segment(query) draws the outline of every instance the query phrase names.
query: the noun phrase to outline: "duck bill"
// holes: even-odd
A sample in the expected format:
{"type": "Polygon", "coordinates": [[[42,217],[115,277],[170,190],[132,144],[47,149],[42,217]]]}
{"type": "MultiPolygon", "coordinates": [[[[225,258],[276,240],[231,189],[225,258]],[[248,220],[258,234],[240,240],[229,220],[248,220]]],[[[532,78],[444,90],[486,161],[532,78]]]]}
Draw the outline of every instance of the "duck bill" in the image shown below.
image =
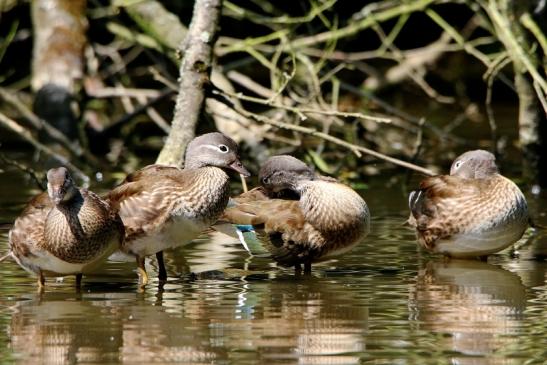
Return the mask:
{"type": "Polygon", "coordinates": [[[251,175],[249,171],[245,168],[241,162],[240,163],[239,158],[229,165],[229,168],[237,172],[245,177],[249,177],[251,175]]]}

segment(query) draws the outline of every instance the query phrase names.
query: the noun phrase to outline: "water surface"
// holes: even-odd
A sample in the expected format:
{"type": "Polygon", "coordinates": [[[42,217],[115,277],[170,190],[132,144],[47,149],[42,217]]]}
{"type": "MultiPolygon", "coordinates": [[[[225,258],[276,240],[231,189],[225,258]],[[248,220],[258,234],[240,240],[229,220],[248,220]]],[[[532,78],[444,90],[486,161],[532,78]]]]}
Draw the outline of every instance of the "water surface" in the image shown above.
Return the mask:
{"type": "MultiPolygon", "coordinates": [[[[348,255],[315,267],[312,276],[295,276],[291,270],[279,268],[266,259],[249,257],[235,239],[217,233],[205,235],[186,247],[166,255],[170,280],[164,285],[158,285],[154,259],[147,263],[153,280],[143,293],[137,289],[134,263],[107,263],[96,276],[86,277],[81,291],[75,291],[72,277],[59,282],[49,279],[45,292],[38,293],[33,279],[11,260],[0,264],[0,358],[2,363],[88,363],[282,364],[544,364],[547,357],[547,309],[546,262],[538,257],[547,252],[547,238],[529,231],[519,243],[518,256],[506,252],[489,257],[488,262],[457,260],[448,261],[422,252],[417,248],[413,233],[403,225],[407,215],[405,194],[401,177],[388,182],[376,180],[363,194],[374,216],[371,235],[348,255]]],[[[35,190],[28,189],[32,184],[16,172],[9,170],[2,175],[3,182],[0,194],[0,221],[11,222],[35,190]]],[[[0,252],[5,252],[8,232],[5,228],[0,233],[0,252]]],[[[547,201],[530,197],[531,206],[544,206],[547,201]]]]}

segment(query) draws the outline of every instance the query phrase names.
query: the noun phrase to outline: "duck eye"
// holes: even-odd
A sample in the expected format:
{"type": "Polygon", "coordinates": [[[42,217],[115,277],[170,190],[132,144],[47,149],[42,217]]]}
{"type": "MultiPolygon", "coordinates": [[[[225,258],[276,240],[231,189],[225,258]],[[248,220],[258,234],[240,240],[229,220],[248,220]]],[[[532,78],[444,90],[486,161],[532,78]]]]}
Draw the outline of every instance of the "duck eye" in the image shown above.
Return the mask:
{"type": "Polygon", "coordinates": [[[262,183],[264,184],[268,184],[270,179],[268,177],[264,177],[263,179],[262,177],[262,183]]]}
{"type": "Polygon", "coordinates": [[[227,153],[229,150],[229,148],[225,145],[222,144],[218,146],[219,151],[223,153],[227,153]]]}
{"type": "Polygon", "coordinates": [[[461,166],[463,162],[461,161],[457,161],[454,166],[455,169],[457,169],[461,166]]]}

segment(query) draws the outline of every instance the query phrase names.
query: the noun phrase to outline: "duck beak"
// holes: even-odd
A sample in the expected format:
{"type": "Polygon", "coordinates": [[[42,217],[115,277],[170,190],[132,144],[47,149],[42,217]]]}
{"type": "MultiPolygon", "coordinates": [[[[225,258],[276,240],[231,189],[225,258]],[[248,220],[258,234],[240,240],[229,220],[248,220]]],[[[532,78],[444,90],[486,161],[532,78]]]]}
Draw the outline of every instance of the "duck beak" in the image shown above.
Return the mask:
{"type": "Polygon", "coordinates": [[[240,161],[239,159],[236,159],[234,162],[229,165],[230,166],[228,167],[237,172],[245,177],[247,177],[251,176],[250,172],[246,169],[240,161]]]}

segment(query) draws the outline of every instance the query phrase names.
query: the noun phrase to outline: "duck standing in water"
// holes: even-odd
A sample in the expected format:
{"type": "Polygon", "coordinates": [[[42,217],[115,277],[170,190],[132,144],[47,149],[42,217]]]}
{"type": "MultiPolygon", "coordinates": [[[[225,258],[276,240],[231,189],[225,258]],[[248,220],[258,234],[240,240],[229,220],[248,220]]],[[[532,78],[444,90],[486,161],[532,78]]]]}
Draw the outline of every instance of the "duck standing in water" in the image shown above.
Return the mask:
{"type": "Polygon", "coordinates": [[[272,157],[265,162],[260,171],[259,178],[262,185],[233,199],[235,203],[225,210],[222,220],[239,225],[251,225],[258,228],[263,228],[265,235],[261,237],[267,251],[282,266],[295,267],[296,272],[300,272],[303,264],[305,273],[311,272],[312,263],[331,258],[349,251],[369,233],[370,213],[364,200],[355,191],[331,178],[316,175],[313,170],[301,161],[291,156],[282,155],[272,157]]]}
{"type": "Polygon", "coordinates": [[[47,191],[32,199],[18,218],[9,233],[10,253],[6,256],[12,256],[22,268],[38,276],[38,285],[43,288],[46,276],[55,276],[76,275],[76,285],[80,287],[82,274],[90,271],[103,261],[113,252],[120,247],[124,237],[124,228],[121,220],[117,213],[108,203],[92,192],[85,189],[78,189],[69,172],[64,166],[47,171],[47,191]]]}
{"type": "Polygon", "coordinates": [[[421,246],[431,251],[458,258],[484,256],[503,250],[521,238],[528,225],[529,219],[526,199],[515,183],[500,174],[493,154],[483,150],[475,150],[464,153],[453,162],[449,175],[429,177],[422,181],[418,190],[411,192],[409,199],[411,214],[408,222],[415,228],[418,241],[421,246]]]}
{"type": "Polygon", "coordinates": [[[231,169],[245,176],[250,175],[240,161],[238,154],[238,145],[231,139],[220,133],[209,133],[197,137],[188,144],[184,169],[161,165],[150,165],[128,176],[122,184],[111,191],[108,195],[109,200],[120,207],[120,215],[126,228],[126,236],[122,251],[136,256],[142,287],[148,283],[148,276],[145,269],[145,256],[156,254],[158,262],[160,280],[165,280],[167,275],[163,259],[163,250],[180,246],[190,241],[216,221],[227,205],[229,197],[229,177],[222,169],[231,169]]]}

